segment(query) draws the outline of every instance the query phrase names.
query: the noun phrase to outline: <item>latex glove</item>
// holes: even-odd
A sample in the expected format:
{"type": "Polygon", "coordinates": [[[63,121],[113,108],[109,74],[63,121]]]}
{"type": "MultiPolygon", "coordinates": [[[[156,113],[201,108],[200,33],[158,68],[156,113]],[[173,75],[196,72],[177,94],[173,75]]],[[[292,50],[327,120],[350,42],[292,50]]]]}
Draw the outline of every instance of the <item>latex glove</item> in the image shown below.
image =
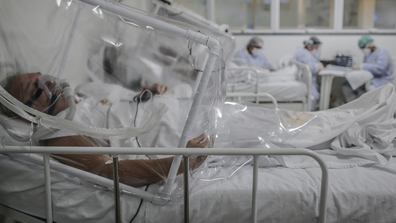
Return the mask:
{"type": "Polygon", "coordinates": [[[353,64],[352,69],[355,70],[360,70],[361,68],[360,69],[360,64],[353,64]]]}
{"type": "Polygon", "coordinates": [[[322,70],[326,68],[324,66],[321,62],[317,62],[319,63],[316,63],[316,66],[318,70],[322,70]]]}

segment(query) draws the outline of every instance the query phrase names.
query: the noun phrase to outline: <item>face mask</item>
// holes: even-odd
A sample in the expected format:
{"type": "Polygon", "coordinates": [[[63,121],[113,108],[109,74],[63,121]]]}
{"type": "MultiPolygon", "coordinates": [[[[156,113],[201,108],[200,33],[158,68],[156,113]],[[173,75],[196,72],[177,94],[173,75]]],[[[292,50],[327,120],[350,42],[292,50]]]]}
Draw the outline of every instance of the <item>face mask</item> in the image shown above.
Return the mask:
{"type": "Polygon", "coordinates": [[[50,75],[40,75],[38,79],[38,88],[41,88],[49,99],[50,98],[53,96],[58,95],[62,92],[61,82],[62,83],[60,79],[57,78],[50,75]]]}
{"type": "Polygon", "coordinates": [[[55,105],[60,95],[63,91],[61,84],[63,82],[59,79],[50,75],[40,75],[38,79],[38,88],[42,90],[50,100],[48,109],[48,113],[49,115],[53,115],[55,107],[55,105]]]}
{"type": "Polygon", "coordinates": [[[363,54],[366,56],[370,54],[371,54],[371,49],[367,48],[363,48],[365,49],[362,49],[363,54]]]}
{"type": "Polygon", "coordinates": [[[252,55],[254,56],[258,56],[260,54],[261,50],[257,48],[254,48],[252,51],[252,55]]]}

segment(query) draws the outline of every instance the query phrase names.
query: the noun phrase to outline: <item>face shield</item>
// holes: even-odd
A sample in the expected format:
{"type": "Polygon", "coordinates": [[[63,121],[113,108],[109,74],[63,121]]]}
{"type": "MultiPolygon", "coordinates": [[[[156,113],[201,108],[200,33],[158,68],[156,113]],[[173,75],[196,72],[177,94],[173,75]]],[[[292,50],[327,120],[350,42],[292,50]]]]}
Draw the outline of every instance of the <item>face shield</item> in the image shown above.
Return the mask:
{"type": "Polygon", "coordinates": [[[312,40],[310,39],[308,40],[303,41],[303,44],[306,49],[311,49],[312,50],[314,46],[314,44],[312,40]]]}
{"type": "Polygon", "coordinates": [[[320,58],[322,49],[322,45],[321,44],[317,44],[312,46],[315,48],[311,51],[312,54],[318,58],[320,58]]]}

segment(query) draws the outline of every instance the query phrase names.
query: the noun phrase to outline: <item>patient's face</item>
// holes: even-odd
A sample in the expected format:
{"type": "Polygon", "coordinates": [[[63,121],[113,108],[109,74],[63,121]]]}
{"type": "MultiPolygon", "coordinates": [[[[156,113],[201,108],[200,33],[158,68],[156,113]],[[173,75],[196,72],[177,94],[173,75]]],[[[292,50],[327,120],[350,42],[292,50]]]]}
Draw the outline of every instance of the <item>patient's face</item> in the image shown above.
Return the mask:
{"type": "MultiPolygon", "coordinates": [[[[23,103],[25,103],[31,99],[33,95],[37,94],[38,86],[38,79],[41,73],[25,73],[27,74],[22,74],[16,77],[9,91],[10,94],[23,103]]],[[[48,113],[48,107],[50,103],[50,99],[43,91],[34,102],[33,100],[31,107],[41,112],[48,113]]],[[[67,100],[62,96],[56,101],[53,115],[56,115],[63,110],[69,107],[67,100]]]]}

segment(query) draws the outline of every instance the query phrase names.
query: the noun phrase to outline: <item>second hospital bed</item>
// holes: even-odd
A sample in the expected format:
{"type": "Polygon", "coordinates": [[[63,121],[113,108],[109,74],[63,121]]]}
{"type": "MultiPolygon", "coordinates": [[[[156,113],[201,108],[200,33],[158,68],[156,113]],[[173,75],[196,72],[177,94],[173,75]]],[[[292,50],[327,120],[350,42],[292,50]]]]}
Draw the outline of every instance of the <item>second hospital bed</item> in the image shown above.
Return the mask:
{"type": "MultiPolygon", "coordinates": [[[[393,212],[396,176],[394,161],[390,160],[386,166],[369,161],[355,160],[354,164],[346,163],[342,165],[336,165],[335,158],[347,162],[349,158],[332,152],[328,143],[315,148],[331,165],[327,218],[327,222],[359,222],[363,221],[392,222],[396,217],[393,212]]],[[[258,220],[269,222],[316,222],[319,212],[321,170],[309,160],[296,160],[291,157],[264,156],[259,160],[257,197],[258,220]]],[[[191,181],[190,222],[220,222],[224,221],[245,222],[252,220],[251,208],[252,204],[252,167],[251,157],[240,157],[241,163],[221,176],[218,181],[209,182],[194,175],[191,181]]],[[[1,212],[10,216],[32,222],[39,222],[48,220],[46,213],[44,180],[43,167],[26,160],[37,157],[33,154],[29,154],[29,146],[25,146],[26,154],[15,156],[2,155],[0,164],[2,168],[0,191],[1,212]]],[[[111,187],[89,182],[90,173],[78,178],[54,169],[51,174],[52,194],[53,200],[52,205],[54,222],[113,222],[116,214],[114,210],[113,191],[111,187]]],[[[300,118],[317,117],[302,130],[288,139],[289,147],[308,147],[318,144],[318,136],[327,137],[322,142],[330,141],[356,123],[365,123],[391,120],[389,114],[393,114],[395,93],[392,87],[387,86],[369,94],[370,104],[358,100],[353,104],[328,112],[293,114],[300,118]],[[340,126],[331,126],[332,121],[340,126]]],[[[180,222],[185,220],[183,204],[179,191],[183,183],[182,176],[177,176],[173,190],[175,197],[163,206],[144,201],[140,207],[141,200],[129,194],[126,190],[121,194],[121,222],[157,222],[180,222]]],[[[91,76],[85,74],[92,72],[87,64],[89,54],[82,60],[69,58],[65,71],[77,70],[82,74],[77,82],[83,82],[91,76]]],[[[258,116],[248,116],[260,123],[269,121],[261,113],[274,114],[274,110],[248,105],[247,109],[258,116]]],[[[230,137],[236,140],[230,144],[230,140],[216,141],[218,147],[238,147],[243,144],[247,146],[252,142],[239,140],[238,135],[245,135],[241,132],[236,131],[230,137]]],[[[98,16],[109,19],[100,21],[113,22],[97,7],[86,7],[87,11],[81,12],[93,12],[98,16]]],[[[20,59],[18,66],[28,69],[40,65],[20,59]]],[[[164,186],[160,183],[150,185],[146,190],[153,192],[164,186]]],[[[13,1],[1,5],[14,4],[23,12],[24,3],[13,1]]],[[[73,10],[75,3],[65,2],[59,6],[73,10]]],[[[224,168],[224,164],[213,162],[212,169],[224,168]]],[[[3,135],[3,151],[7,152],[8,144],[4,140],[7,135],[3,135]]],[[[77,50],[79,56],[84,57],[86,51],[77,50]]],[[[4,52],[0,59],[11,59],[4,52]]],[[[44,5],[57,3],[50,1],[41,1],[44,5]]],[[[111,36],[101,35],[104,39],[111,40],[111,36]]],[[[34,5],[41,9],[43,8],[37,1],[34,5]]],[[[135,21],[125,21],[143,27],[135,21]]],[[[210,149],[202,149],[203,153],[210,152],[210,149]]],[[[51,166],[58,166],[57,162],[51,162],[51,166]]],[[[83,21],[89,20],[90,16],[84,17],[83,21]]],[[[200,64],[196,63],[198,75],[200,64]]],[[[102,64],[103,58],[95,61],[102,64]]],[[[51,64],[49,68],[60,68],[51,64]]],[[[137,153],[145,153],[136,148],[137,153]]],[[[245,149],[247,154],[253,150],[245,149]]],[[[78,42],[70,44],[75,47],[78,42]]],[[[234,110],[225,108],[226,112],[234,110]]],[[[232,108],[236,105],[228,104],[232,108]]],[[[38,148],[45,151],[45,147],[38,148]]],[[[226,151],[219,149],[219,153],[226,151]]],[[[43,159],[39,155],[37,160],[43,159]]],[[[36,57],[43,55],[39,53],[36,57]]]]}
{"type": "Polygon", "coordinates": [[[256,103],[267,102],[268,98],[259,94],[266,93],[271,95],[280,103],[296,104],[301,106],[297,110],[310,111],[310,105],[311,79],[312,79],[310,70],[308,66],[294,60],[291,60],[288,66],[279,69],[279,70],[272,72],[255,67],[246,66],[238,67],[227,67],[228,74],[227,89],[227,96],[228,100],[242,100],[255,101],[256,103]]]}

